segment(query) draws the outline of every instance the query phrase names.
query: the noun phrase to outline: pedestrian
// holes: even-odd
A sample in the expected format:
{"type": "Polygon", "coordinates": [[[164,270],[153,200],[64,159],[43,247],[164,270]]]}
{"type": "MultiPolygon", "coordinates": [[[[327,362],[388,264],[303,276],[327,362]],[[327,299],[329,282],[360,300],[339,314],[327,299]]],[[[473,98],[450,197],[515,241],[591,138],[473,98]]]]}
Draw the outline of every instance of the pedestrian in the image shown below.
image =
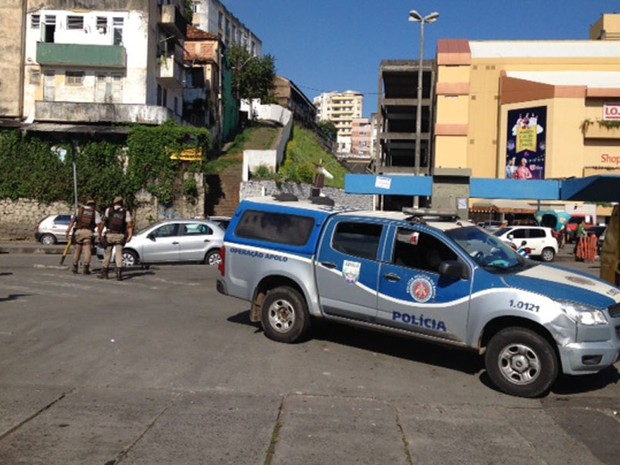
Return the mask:
{"type": "Polygon", "coordinates": [[[586,231],[585,222],[582,220],[578,226],[575,234],[576,240],[575,247],[572,254],[575,254],[577,260],[583,260],[585,255],[586,243],[585,245],[586,231]]]}
{"type": "Polygon", "coordinates": [[[120,195],[114,198],[113,206],[106,209],[104,214],[103,221],[100,223],[98,233],[99,241],[105,248],[103,263],[99,278],[102,279],[108,279],[109,266],[112,256],[112,252],[115,247],[115,255],[116,277],[118,281],[122,281],[122,248],[126,242],[131,240],[133,233],[133,221],[130,212],[123,206],[123,199],[120,195]],[[102,235],[104,226],[106,230],[105,236],[102,235]]]}
{"type": "Polygon", "coordinates": [[[101,224],[101,217],[95,206],[95,201],[92,199],[88,199],[85,205],[79,208],[77,213],[72,219],[67,231],[66,236],[68,240],[73,233],[75,227],[75,247],[71,272],[77,274],[80,260],[83,251],[83,273],[86,275],[91,274],[90,267],[93,245],[94,234],[95,228],[101,224]]]}

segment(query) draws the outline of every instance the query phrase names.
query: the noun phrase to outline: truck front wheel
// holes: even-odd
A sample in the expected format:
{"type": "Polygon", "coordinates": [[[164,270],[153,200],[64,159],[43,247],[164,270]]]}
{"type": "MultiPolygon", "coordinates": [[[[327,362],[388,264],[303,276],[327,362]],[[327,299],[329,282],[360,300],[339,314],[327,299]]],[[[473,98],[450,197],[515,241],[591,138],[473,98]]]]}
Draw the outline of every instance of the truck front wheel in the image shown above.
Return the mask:
{"type": "Polygon", "coordinates": [[[549,390],[557,378],[559,370],[559,363],[555,350],[546,339],[535,332],[525,328],[517,327],[510,327],[500,331],[492,337],[488,344],[485,355],[485,364],[488,375],[494,385],[504,392],[511,395],[530,398],[541,396],[549,390]]]}
{"type": "Polygon", "coordinates": [[[303,297],[300,293],[291,287],[284,286],[275,288],[268,292],[263,303],[261,319],[262,326],[266,336],[275,341],[287,343],[293,343],[303,339],[307,334],[310,328],[310,319],[306,303],[303,297]]]}

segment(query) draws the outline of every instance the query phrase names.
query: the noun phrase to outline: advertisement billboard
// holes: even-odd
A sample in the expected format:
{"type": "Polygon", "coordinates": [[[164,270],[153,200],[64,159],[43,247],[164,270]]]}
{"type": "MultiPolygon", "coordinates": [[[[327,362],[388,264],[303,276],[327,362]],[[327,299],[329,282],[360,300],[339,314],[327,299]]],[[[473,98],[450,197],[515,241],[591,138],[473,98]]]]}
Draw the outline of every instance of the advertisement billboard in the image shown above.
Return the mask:
{"type": "Polygon", "coordinates": [[[513,179],[528,180],[532,179],[541,180],[545,178],[546,138],[546,131],[547,107],[532,107],[508,111],[507,138],[506,170],[505,175],[506,179],[513,179]]]}

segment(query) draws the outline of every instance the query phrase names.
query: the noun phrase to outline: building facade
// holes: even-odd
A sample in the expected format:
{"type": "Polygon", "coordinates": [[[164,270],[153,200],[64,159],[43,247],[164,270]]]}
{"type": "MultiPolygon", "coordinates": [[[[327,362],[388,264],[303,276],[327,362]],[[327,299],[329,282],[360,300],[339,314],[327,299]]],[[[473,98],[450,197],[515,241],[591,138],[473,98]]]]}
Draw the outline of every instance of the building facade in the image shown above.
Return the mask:
{"type": "Polygon", "coordinates": [[[358,158],[370,158],[373,153],[373,135],[371,122],[366,118],[357,118],[352,121],[351,142],[351,156],[358,158]]]}
{"type": "Polygon", "coordinates": [[[422,66],[418,60],[385,60],[381,62],[379,75],[378,128],[377,142],[375,148],[375,172],[429,175],[432,169],[435,74],[435,62],[431,60],[423,60],[422,66]],[[422,84],[420,150],[420,157],[416,165],[415,152],[417,140],[417,85],[420,68],[422,72],[422,84]]]}
{"type": "Polygon", "coordinates": [[[362,93],[350,90],[343,92],[334,92],[324,93],[313,99],[314,104],[317,109],[317,117],[318,121],[329,121],[333,122],[337,130],[337,153],[349,154],[351,151],[353,120],[362,118],[363,112],[364,97],[362,93]]]}
{"type": "Polygon", "coordinates": [[[24,46],[23,42],[24,38],[23,34],[26,6],[25,0],[4,0],[0,6],[0,51],[2,58],[0,65],[0,118],[5,118],[10,120],[19,121],[23,113],[23,87],[24,59],[23,52],[24,46]]]}
{"type": "Polygon", "coordinates": [[[125,2],[118,0],[94,1],[48,0],[29,3],[24,26],[24,91],[22,116],[27,123],[113,124],[133,122],[147,124],[160,124],[170,119],[181,121],[183,116],[183,90],[184,82],[183,49],[187,25],[184,17],[182,0],[152,2],[147,0],[125,2]]]}
{"type": "Polygon", "coordinates": [[[274,76],[274,84],[273,95],[278,105],[288,109],[292,112],[295,120],[306,126],[313,126],[315,123],[317,110],[313,104],[300,89],[296,86],[294,82],[281,76],[274,76]]]}
{"type": "Polygon", "coordinates": [[[230,12],[220,0],[194,0],[192,3],[193,16],[192,21],[193,26],[220,37],[224,45],[229,48],[233,45],[237,45],[242,47],[248,51],[251,55],[258,57],[262,57],[262,41],[247,27],[235,16],[230,12]]]}
{"type": "Polygon", "coordinates": [[[470,168],[473,177],[483,178],[535,180],[581,177],[597,174],[620,174],[620,39],[620,15],[604,15],[591,29],[590,41],[495,41],[439,40],[437,50],[436,117],[435,130],[435,168],[470,168]]]}

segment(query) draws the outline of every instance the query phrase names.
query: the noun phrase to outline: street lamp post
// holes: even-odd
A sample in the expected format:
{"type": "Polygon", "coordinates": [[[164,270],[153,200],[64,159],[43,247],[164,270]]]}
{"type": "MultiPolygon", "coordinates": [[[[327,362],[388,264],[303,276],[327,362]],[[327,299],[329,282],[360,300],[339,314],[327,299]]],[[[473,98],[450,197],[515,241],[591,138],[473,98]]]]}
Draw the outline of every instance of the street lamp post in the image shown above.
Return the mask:
{"type": "Polygon", "coordinates": [[[421,130],[422,108],[422,91],[423,81],[422,77],[423,71],[424,43],[424,25],[427,23],[434,23],[439,17],[439,12],[433,12],[425,16],[423,16],[415,10],[411,10],[409,14],[409,22],[420,22],[420,50],[418,72],[417,92],[416,115],[416,133],[415,156],[414,162],[415,172],[416,176],[420,174],[421,155],[421,130]]]}

